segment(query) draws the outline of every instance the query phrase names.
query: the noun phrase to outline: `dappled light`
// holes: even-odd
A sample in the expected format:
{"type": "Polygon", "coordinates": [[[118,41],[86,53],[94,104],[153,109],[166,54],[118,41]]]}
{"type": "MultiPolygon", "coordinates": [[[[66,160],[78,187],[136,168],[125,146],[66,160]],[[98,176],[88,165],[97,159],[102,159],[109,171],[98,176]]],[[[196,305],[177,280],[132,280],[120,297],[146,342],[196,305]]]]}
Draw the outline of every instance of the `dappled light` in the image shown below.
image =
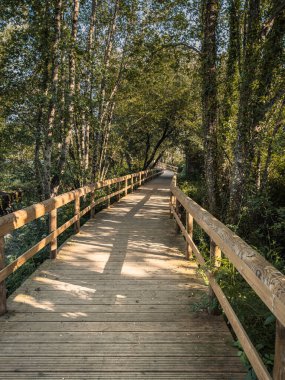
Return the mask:
{"type": "Polygon", "coordinates": [[[0,380],[141,380],[257,380],[285,380],[285,374],[285,9],[285,0],[9,0],[0,2],[0,376],[0,380]]]}
{"type": "Polygon", "coordinates": [[[18,294],[13,298],[13,302],[20,303],[25,305],[29,305],[36,309],[41,309],[47,311],[54,311],[54,305],[52,302],[48,301],[40,301],[31,296],[27,294],[20,294],[22,293],[18,294]]]}
{"type": "MultiPolygon", "coordinates": [[[[145,360],[163,349],[163,354],[177,362],[181,355],[198,352],[202,355],[214,355],[213,345],[235,365],[238,373],[242,373],[235,351],[230,345],[230,334],[223,320],[219,318],[211,319],[203,309],[194,312],[193,308],[208,288],[197,272],[197,263],[184,259],[185,241],[175,232],[173,222],[169,217],[168,204],[170,177],[165,175],[140,188],[138,192],[129,195],[116,204],[99,213],[82,227],[80,232],[68,240],[59,251],[56,260],[48,260],[9,298],[9,306],[11,311],[0,325],[5,337],[13,338],[16,344],[13,354],[21,358],[22,352],[23,336],[29,343],[25,351],[43,363],[51,354],[55,345],[60,343],[60,357],[70,358],[71,367],[76,368],[78,355],[83,355],[85,359],[96,360],[101,357],[109,363],[110,352],[117,358],[124,358],[128,355],[134,355],[140,360],[145,360]],[[186,346],[186,337],[195,343],[195,348],[186,346]],[[44,349],[37,347],[39,333],[44,349]],[[20,330],[22,334],[11,335],[16,330],[20,330]],[[80,353],[74,349],[74,345],[80,349],[80,353]]],[[[45,367],[49,371],[53,371],[53,367],[45,367]]]]}

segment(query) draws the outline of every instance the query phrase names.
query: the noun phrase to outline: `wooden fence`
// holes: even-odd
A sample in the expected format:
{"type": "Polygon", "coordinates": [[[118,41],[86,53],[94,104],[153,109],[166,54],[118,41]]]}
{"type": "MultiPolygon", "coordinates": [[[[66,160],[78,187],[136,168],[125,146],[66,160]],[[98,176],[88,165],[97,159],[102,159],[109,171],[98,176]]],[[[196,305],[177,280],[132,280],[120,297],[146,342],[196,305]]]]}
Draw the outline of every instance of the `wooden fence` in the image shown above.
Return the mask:
{"type": "Polygon", "coordinates": [[[164,170],[169,170],[174,172],[177,173],[178,169],[178,167],[176,166],[165,163],[160,162],[160,163],[157,164],[157,167],[164,170]]]}
{"type": "Polygon", "coordinates": [[[78,233],[80,229],[80,218],[88,212],[90,212],[90,217],[93,218],[95,213],[95,206],[107,201],[109,205],[111,198],[116,196],[120,197],[121,194],[127,195],[129,190],[132,192],[136,186],[140,186],[144,182],[161,174],[162,170],[156,168],[127,175],[122,177],[105,180],[68,192],[33,205],[26,208],[9,214],[0,218],[0,315],[4,314],[7,310],[6,301],[6,294],[5,279],[12,273],[25,263],[29,259],[49,244],[50,244],[50,255],[51,259],[56,258],[57,252],[57,237],[74,223],[74,232],[78,233]],[[4,236],[34,220],[44,216],[45,214],[49,214],[49,235],[44,238],[7,266],[5,265],[4,244],[5,246],[4,236]],[[57,209],[73,201],[74,201],[74,216],[68,221],[59,227],[57,224],[57,209]],[[91,195],[90,200],[90,204],[82,210],[80,208],[80,198],[90,193],[91,195]],[[107,188],[108,194],[95,200],[96,190],[107,188]],[[118,188],[116,191],[111,193],[111,185],[117,184],[118,188]]]}
{"type": "Polygon", "coordinates": [[[198,263],[204,269],[208,279],[211,292],[215,295],[219,302],[247,356],[259,380],[272,379],[263,362],[218,283],[214,276],[219,270],[221,255],[221,251],[225,255],[269,309],[276,317],[275,358],[274,363],[273,380],[285,380],[285,276],[274,267],[262,256],[228,228],[204,209],[183,193],[176,185],[176,177],[174,177],[171,186],[170,208],[171,216],[174,216],[177,224],[177,231],[181,230],[186,240],[187,245],[186,252],[186,258],[189,258],[193,253],[198,263]],[[193,220],[206,232],[210,239],[210,267],[206,262],[204,258],[193,241],[193,220]],[[181,219],[181,212],[184,208],[186,215],[186,223],[184,224],[181,219]]]}

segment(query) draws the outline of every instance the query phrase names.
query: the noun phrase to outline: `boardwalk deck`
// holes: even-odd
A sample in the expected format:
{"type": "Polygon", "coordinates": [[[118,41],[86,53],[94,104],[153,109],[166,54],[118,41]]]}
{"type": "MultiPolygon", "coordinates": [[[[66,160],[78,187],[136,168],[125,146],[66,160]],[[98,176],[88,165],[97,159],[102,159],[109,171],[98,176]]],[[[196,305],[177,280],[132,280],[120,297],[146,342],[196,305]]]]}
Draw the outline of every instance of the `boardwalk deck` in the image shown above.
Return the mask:
{"type": "Polygon", "coordinates": [[[56,260],[45,262],[10,298],[8,303],[9,313],[0,318],[0,379],[179,379],[225,379],[238,380],[244,378],[244,370],[232,345],[232,339],[223,318],[210,316],[203,312],[194,312],[192,306],[207,289],[197,274],[195,264],[184,260],[182,252],[185,244],[181,236],[176,234],[168,209],[170,177],[166,174],[144,185],[140,190],[129,195],[113,206],[99,213],[62,247],[56,260]]]}

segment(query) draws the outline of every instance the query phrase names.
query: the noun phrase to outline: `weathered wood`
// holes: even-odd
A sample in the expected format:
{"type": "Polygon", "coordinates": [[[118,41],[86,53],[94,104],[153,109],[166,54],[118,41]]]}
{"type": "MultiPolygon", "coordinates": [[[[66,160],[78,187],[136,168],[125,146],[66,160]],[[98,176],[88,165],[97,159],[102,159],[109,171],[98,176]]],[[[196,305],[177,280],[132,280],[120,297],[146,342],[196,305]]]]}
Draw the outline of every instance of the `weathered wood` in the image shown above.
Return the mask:
{"type": "Polygon", "coordinates": [[[108,197],[107,206],[109,209],[111,202],[111,195],[112,197],[111,191],[111,187],[112,186],[108,185],[108,197]]]}
{"type": "Polygon", "coordinates": [[[78,195],[75,197],[74,210],[74,216],[77,217],[77,218],[74,224],[74,232],[75,234],[79,232],[80,230],[80,220],[79,216],[80,212],[80,198],[78,195]]]}
{"type": "Polygon", "coordinates": [[[164,163],[158,163],[157,167],[164,170],[169,170],[175,172],[173,173],[177,173],[178,169],[178,167],[176,166],[164,163]]]}
{"type": "Polygon", "coordinates": [[[95,196],[95,191],[93,190],[91,191],[90,200],[90,207],[91,205],[90,214],[90,218],[93,219],[95,215],[95,206],[94,208],[95,204],[94,206],[95,196]]]}
{"type": "Polygon", "coordinates": [[[78,372],[78,369],[82,369],[83,362],[85,372],[102,372],[114,371],[119,373],[123,371],[134,372],[138,371],[145,372],[154,371],[158,372],[172,371],[173,374],[181,372],[201,372],[202,368],[206,369],[206,373],[213,372],[232,373],[231,378],[234,378],[234,374],[242,372],[236,364],[237,359],[234,357],[228,357],[226,361],[224,357],[216,357],[211,360],[211,365],[209,365],[209,357],[202,356],[192,357],[165,357],[161,356],[147,357],[141,356],[134,359],[130,356],[120,357],[104,356],[106,357],[85,357],[79,355],[76,356],[64,357],[59,356],[57,360],[53,357],[34,357],[33,360],[27,360],[27,358],[22,356],[14,356],[14,360],[7,360],[7,357],[0,357],[0,367],[2,371],[14,371],[18,368],[21,368],[21,372],[34,371],[44,371],[53,372],[55,367],[55,359],[57,372],[65,371],[74,372],[78,372]]]}
{"type": "Polygon", "coordinates": [[[171,190],[188,213],[189,211],[194,219],[220,248],[260,298],[285,326],[285,276],[275,268],[262,256],[228,228],[208,212],[187,196],[179,189],[172,185],[171,190]]]}
{"type": "Polygon", "coordinates": [[[285,378],[285,329],[284,325],[281,324],[280,321],[276,320],[276,325],[275,346],[275,355],[274,360],[273,379],[276,380],[284,380],[285,378]]]}
{"type": "MultiPolygon", "coordinates": [[[[77,372],[63,371],[60,372],[61,379],[76,380],[80,379],[89,380],[154,380],[152,379],[161,380],[173,380],[173,370],[168,371],[158,372],[157,370],[153,371],[124,371],[116,372],[112,371],[104,372],[87,372],[82,370],[77,372]]],[[[193,371],[181,372],[175,372],[175,379],[180,380],[228,380],[229,377],[235,380],[244,380],[244,373],[232,372],[225,373],[220,371],[216,372],[201,373],[193,371]]],[[[39,380],[40,377],[51,380],[58,380],[60,375],[56,372],[37,371],[33,372],[17,372],[17,380],[39,380]]],[[[11,372],[3,372],[2,370],[3,378],[8,380],[12,379],[15,380],[15,374],[11,372]]]]}
{"type": "Polygon", "coordinates": [[[182,232],[185,238],[191,246],[194,254],[199,264],[203,267],[206,274],[208,278],[211,288],[215,294],[229,321],[248,358],[252,365],[259,379],[264,380],[272,380],[272,379],[258,353],[247,334],[240,322],[237,316],[219,285],[210,271],[206,269],[206,263],[202,255],[199,251],[192,239],[188,234],[179,217],[173,207],[173,213],[176,220],[179,225],[182,232]]]}
{"type": "Polygon", "coordinates": [[[135,191],[134,190],[134,177],[132,174],[131,179],[131,192],[135,191]]]}
{"type": "MultiPolygon", "coordinates": [[[[60,249],[56,260],[47,260],[36,271],[9,299],[8,305],[11,312],[0,318],[1,341],[0,350],[0,378],[34,379],[43,377],[56,378],[116,379],[156,378],[161,379],[200,379],[225,380],[229,378],[241,380],[245,372],[231,344],[231,336],[222,318],[214,318],[203,312],[195,313],[191,311],[191,305],[197,302],[197,297],[205,292],[207,287],[197,273],[195,263],[184,260],[184,241],[181,235],[173,233],[168,217],[168,200],[169,178],[162,177],[143,186],[140,191],[126,196],[117,204],[100,212],[83,226],[80,234],[74,236],[60,249]]],[[[80,214],[88,210],[89,205],[80,214]]]]}
{"type": "Polygon", "coordinates": [[[128,179],[125,179],[125,188],[124,195],[127,196],[128,192],[128,179]]]}
{"type": "MultiPolygon", "coordinates": [[[[5,281],[0,279],[0,315],[2,315],[5,313],[6,313],[7,308],[6,297],[6,290],[5,281]]],[[[5,246],[4,236],[0,236],[0,270],[2,270],[5,266],[4,246],[5,246]]]]}
{"type": "MultiPolygon", "coordinates": [[[[58,196],[44,201],[28,207],[22,210],[17,211],[4,216],[0,218],[0,236],[3,236],[12,231],[38,218],[43,216],[47,213],[56,208],[59,208],[68,203],[75,200],[78,197],[84,196],[90,193],[109,185],[119,183],[127,179],[131,178],[131,174],[125,176],[106,180],[97,182],[94,184],[83,187],[67,193],[62,194],[58,196]]],[[[150,173],[159,173],[157,169],[153,169],[150,173]]],[[[142,171],[135,174],[141,175],[147,171],[142,171]]]]}
{"type": "Polygon", "coordinates": [[[169,209],[170,207],[169,214],[171,220],[173,218],[172,211],[172,207],[174,203],[174,198],[171,192],[169,203],[169,209]]]}
{"type": "MultiPolygon", "coordinates": [[[[4,281],[8,276],[20,267],[37,253],[46,246],[56,239],[58,236],[75,223],[79,221],[79,219],[89,211],[92,210],[92,205],[89,205],[79,213],[59,227],[54,231],[32,247],[8,265],[1,270],[0,271],[0,281],[4,281]]],[[[120,194],[126,190],[122,189],[111,194],[100,198],[94,201],[94,206],[99,204],[114,196],[120,194]]]]}
{"type": "MultiPolygon", "coordinates": [[[[210,261],[212,268],[212,272],[215,273],[216,269],[220,267],[221,263],[221,251],[220,249],[212,239],[210,241],[210,261]]],[[[209,295],[210,305],[208,309],[209,313],[215,315],[219,314],[218,303],[216,300],[216,297],[214,292],[210,285],[209,287],[209,295]]]]}
{"type": "MultiPolygon", "coordinates": [[[[175,209],[177,216],[178,214],[179,220],[181,217],[180,210],[181,206],[178,200],[177,199],[176,197],[175,200],[175,209]]],[[[180,232],[180,228],[178,223],[176,223],[176,233],[179,233],[180,232]]]]}
{"type": "MultiPolygon", "coordinates": [[[[57,209],[55,209],[51,211],[49,215],[49,233],[51,233],[57,230],[57,209]]],[[[50,257],[51,259],[55,259],[57,254],[57,237],[56,237],[51,241],[50,246],[50,257]]]]}
{"type": "Polygon", "coordinates": [[[36,244],[31,248],[11,263],[5,267],[0,271],[0,282],[5,280],[8,276],[21,266],[29,259],[32,257],[42,249],[54,239],[57,235],[57,231],[56,231],[46,237],[36,244]]]}
{"type": "MultiPolygon", "coordinates": [[[[191,239],[193,239],[193,218],[191,214],[187,212],[186,213],[186,230],[191,239]]],[[[186,239],[186,259],[188,259],[192,258],[192,249],[190,244],[189,244],[186,239]]]]}
{"type": "Polygon", "coordinates": [[[118,182],[118,186],[117,195],[118,193],[117,201],[119,201],[121,197],[120,198],[121,190],[121,182],[118,182]]]}
{"type": "MultiPolygon", "coordinates": [[[[108,343],[101,343],[91,342],[88,345],[84,342],[62,342],[60,345],[60,356],[66,357],[75,356],[79,351],[81,356],[87,357],[102,356],[100,357],[109,356],[118,357],[131,356],[138,357],[142,356],[149,357],[156,357],[159,351],[160,356],[170,356],[174,357],[183,356],[193,357],[193,359],[197,356],[204,356],[210,353],[214,357],[220,357],[224,355],[225,358],[232,357],[236,354],[236,349],[229,347],[229,351],[225,352],[223,343],[207,343],[207,342],[197,345],[197,343],[190,342],[182,345],[178,342],[169,343],[165,342],[162,344],[154,340],[152,344],[144,343],[120,343],[116,342],[108,343]]],[[[52,356],[58,348],[58,343],[49,343],[45,344],[35,343],[20,343],[18,348],[22,350],[23,355],[32,357],[35,356],[52,356]]],[[[5,343],[6,347],[5,351],[8,356],[13,354],[14,347],[14,343],[5,343]]]]}

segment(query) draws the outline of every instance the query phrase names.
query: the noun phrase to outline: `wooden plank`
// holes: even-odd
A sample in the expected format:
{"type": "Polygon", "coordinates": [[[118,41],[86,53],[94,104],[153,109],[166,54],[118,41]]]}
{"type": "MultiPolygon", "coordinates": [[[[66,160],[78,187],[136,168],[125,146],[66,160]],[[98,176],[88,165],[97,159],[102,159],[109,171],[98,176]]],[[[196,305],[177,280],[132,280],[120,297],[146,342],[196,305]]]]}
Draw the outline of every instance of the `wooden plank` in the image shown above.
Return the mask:
{"type": "Polygon", "coordinates": [[[79,197],[86,195],[92,191],[99,189],[106,186],[120,182],[126,179],[131,177],[131,174],[125,176],[117,178],[97,182],[94,184],[83,187],[67,193],[62,194],[58,196],[44,201],[28,207],[22,210],[17,211],[4,216],[0,218],[0,236],[3,236],[15,229],[19,228],[35,219],[43,216],[47,213],[56,208],[59,208],[74,200],[79,197]]]}
{"type": "MultiPolygon", "coordinates": [[[[136,313],[134,314],[143,313],[170,313],[177,312],[181,313],[185,312],[189,313],[191,310],[190,304],[179,304],[181,303],[171,304],[141,304],[134,302],[134,304],[99,304],[91,305],[89,304],[81,305],[80,312],[85,314],[90,313],[136,313]]],[[[14,302],[9,304],[12,315],[16,312],[29,313],[44,313],[48,312],[53,313],[74,313],[78,312],[78,304],[64,304],[42,305],[42,308],[36,308],[35,305],[27,304],[23,302],[19,303],[14,302]]],[[[219,324],[217,320],[217,322],[215,328],[226,328],[222,320],[219,324]]],[[[197,300],[200,298],[196,298],[197,300]]]]}
{"type": "Polygon", "coordinates": [[[119,332],[110,331],[88,332],[81,332],[76,331],[68,332],[63,331],[59,333],[57,332],[32,332],[23,332],[11,331],[7,332],[3,331],[1,334],[1,342],[4,343],[18,344],[23,343],[27,344],[32,343],[39,343],[43,344],[47,343],[68,343],[75,344],[79,342],[83,344],[98,343],[119,343],[124,344],[126,343],[135,344],[139,342],[140,344],[145,343],[151,344],[152,343],[162,344],[166,343],[173,344],[213,344],[223,344],[226,352],[232,344],[232,339],[229,335],[228,331],[218,332],[209,331],[191,331],[181,332],[177,331],[159,332],[150,332],[146,331],[140,332],[131,332],[127,331],[119,332]]]}
{"type": "MultiPolygon", "coordinates": [[[[54,331],[60,332],[67,331],[84,331],[88,332],[101,331],[134,331],[132,332],[139,331],[144,332],[149,331],[153,332],[157,331],[161,332],[174,331],[187,332],[192,330],[193,326],[191,319],[187,321],[175,321],[175,325],[172,321],[161,322],[157,321],[151,322],[136,322],[132,321],[126,322],[87,322],[75,321],[70,315],[70,321],[52,322],[41,322],[37,321],[29,322],[16,322],[4,320],[0,322],[0,331],[14,331],[23,332],[31,331],[35,332],[54,331]]],[[[210,325],[205,324],[204,329],[210,331],[213,327],[213,325],[209,324],[210,325]]],[[[201,331],[202,327],[199,321],[196,330],[201,331]]],[[[39,318],[40,313],[38,313],[35,318],[39,318]]]]}
{"type": "MultiPolygon", "coordinates": [[[[147,380],[159,379],[168,380],[173,380],[174,376],[178,380],[227,380],[230,378],[236,380],[244,380],[244,373],[230,372],[226,373],[218,372],[214,373],[204,372],[185,372],[184,373],[171,371],[167,372],[166,371],[156,372],[158,371],[126,372],[122,371],[118,372],[100,372],[100,373],[92,371],[88,372],[84,371],[84,372],[77,371],[73,373],[71,372],[55,372],[51,371],[47,372],[42,371],[28,372],[17,372],[17,380],[35,380],[44,379],[57,380],[61,379],[70,380],[76,380],[80,379],[89,380],[132,380],[142,379],[147,380]]],[[[0,379],[11,379],[15,380],[15,373],[5,372],[1,371],[0,374],[0,379]]]]}
{"type": "Polygon", "coordinates": [[[61,357],[80,356],[89,357],[100,356],[115,356],[122,357],[126,356],[139,357],[137,356],[152,357],[162,356],[165,357],[177,357],[181,356],[185,357],[210,356],[214,358],[224,356],[225,358],[232,357],[236,357],[236,349],[232,346],[228,345],[228,349],[225,353],[225,347],[224,343],[205,343],[201,342],[197,343],[187,343],[181,344],[180,342],[172,343],[119,343],[114,342],[110,343],[95,343],[90,340],[89,344],[76,342],[68,343],[45,343],[19,343],[17,342],[5,343],[5,348],[0,349],[0,357],[11,357],[15,356],[28,357],[54,357],[56,352],[59,352],[61,357]]]}
{"type": "Polygon", "coordinates": [[[74,216],[77,217],[77,218],[74,224],[74,233],[77,234],[80,230],[80,198],[77,194],[75,198],[74,209],[74,216]]]}
{"type": "Polygon", "coordinates": [[[225,360],[223,356],[217,357],[209,363],[209,357],[195,357],[194,361],[192,357],[156,357],[152,358],[143,356],[137,357],[133,360],[129,357],[79,357],[81,356],[60,357],[58,354],[54,357],[35,357],[31,360],[27,360],[26,357],[14,356],[10,359],[6,357],[0,357],[0,365],[1,371],[25,371],[29,370],[38,371],[54,371],[55,365],[57,371],[93,371],[100,372],[105,370],[112,371],[181,371],[188,372],[192,371],[197,372],[203,368],[205,372],[211,373],[223,371],[233,373],[241,373],[240,369],[237,365],[237,358],[229,357],[225,360]]]}
{"type": "Polygon", "coordinates": [[[235,234],[227,227],[208,212],[187,196],[177,187],[171,185],[171,190],[186,210],[193,216],[195,220],[226,255],[235,267],[261,299],[280,321],[285,326],[285,276],[268,262],[268,261],[239,237],[235,234]]]}
{"type": "MultiPolygon", "coordinates": [[[[168,217],[168,179],[160,178],[140,188],[139,192],[127,195],[117,204],[97,214],[95,219],[85,224],[78,235],[72,237],[61,249],[56,260],[46,261],[8,300],[9,312],[0,319],[0,378],[21,378],[22,373],[29,379],[45,377],[88,378],[124,379],[147,378],[179,379],[182,375],[189,379],[239,379],[244,377],[244,371],[232,343],[232,338],[222,317],[212,317],[203,312],[193,312],[193,306],[201,294],[205,293],[206,286],[196,271],[196,266],[183,258],[184,242],[181,236],[172,233],[172,223],[168,217]]],[[[145,172],[144,180],[152,172],[145,172]]]]}
{"type": "MultiPolygon", "coordinates": [[[[51,233],[57,230],[57,209],[55,209],[51,211],[49,215],[49,233],[51,233]]],[[[57,237],[55,237],[52,241],[51,239],[50,248],[50,257],[51,259],[55,259],[57,255],[57,237]]]]}
{"type": "Polygon", "coordinates": [[[285,376],[285,328],[277,319],[276,323],[276,327],[275,346],[275,354],[274,361],[273,378],[275,380],[284,380],[285,376]]]}
{"type": "Polygon", "coordinates": [[[152,322],[168,322],[179,323],[186,322],[186,326],[198,324],[200,325],[203,321],[208,322],[208,319],[203,318],[202,316],[192,315],[188,312],[179,311],[175,312],[171,311],[155,312],[156,313],[142,312],[138,313],[134,312],[122,312],[118,313],[114,311],[112,312],[92,312],[84,313],[81,309],[73,312],[44,312],[36,313],[32,312],[24,313],[18,311],[15,313],[8,313],[5,317],[6,324],[10,323],[19,322],[67,322],[71,321],[82,322],[86,322],[85,327],[87,329],[89,321],[92,329],[93,322],[114,322],[118,323],[123,322],[130,322],[134,323],[139,322],[145,323],[152,322]]]}
{"type": "MultiPolygon", "coordinates": [[[[28,289],[20,293],[18,291],[13,297],[16,304],[21,303],[34,305],[35,311],[41,308],[48,307],[51,303],[53,308],[56,305],[66,305],[73,304],[78,306],[83,305],[132,305],[139,304],[148,305],[165,304],[174,305],[178,303],[191,307],[191,303],[193,304],[199,300],[201,296],[197,295],[195,291],[162,291],[157,292],[149,291],[146,295],[144,291],[137,294],[137,291],[128,291],[123,294],[105,291],[99,294],[94,293],[80,292],[68,293],[64,291],[46,291],[30,290],[28,289]]],[[[14,310],[14,306],[9,299],[8,302],[11,309],[14,310]]]]}
{"type": "Polygon", "coordinates": [[[184,236],[191,246],[199,264],[203,267],[209,281],[209,283],[218,300],[230,323],[242,346],[259,379],[264,380],[268,380],[272,379],[259,354],[255,348],[245,330],[239,320],[236,314],[231,306],[222,290],[216,281],[212,273],[205,269],[206,267],[206,262],[197,248],[191,238],[188,234],[175,210],[173,208],[173,213],[178,224],[184,236]]]}
{"type": "MultiPolygon", "coordinates": [[[[6,313],[7,308],[6,297],[6,288],[4,278],[1,279],[1,276],[0,279],[0,316],[6,313]]],[[[3,236],[0,236],[0,270],[4,270],[3,269],[5,266],[5,262],[4,247],[5,243],[4,238],[3,236]]]]}

